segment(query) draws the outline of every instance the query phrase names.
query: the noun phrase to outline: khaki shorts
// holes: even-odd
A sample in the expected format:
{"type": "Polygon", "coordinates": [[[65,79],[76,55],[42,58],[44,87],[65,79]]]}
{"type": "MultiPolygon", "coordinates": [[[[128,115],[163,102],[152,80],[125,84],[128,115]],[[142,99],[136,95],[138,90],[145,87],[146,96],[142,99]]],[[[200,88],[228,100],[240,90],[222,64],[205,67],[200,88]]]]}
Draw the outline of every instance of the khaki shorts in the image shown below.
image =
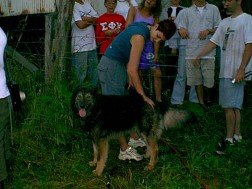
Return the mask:
{"type": "Polygon", "coordinates": [[[214,85],[214,76],[215,64],[215,60],[213,59],[200,59],[199,63],[198,63],[195,65],[193,64],[191,59],[187,60],[186,61],[186,67],[187,81],[187,85],[191,86],[202,85],[202,83],[205,87],[210,88],[212,88],[214,85]]]}

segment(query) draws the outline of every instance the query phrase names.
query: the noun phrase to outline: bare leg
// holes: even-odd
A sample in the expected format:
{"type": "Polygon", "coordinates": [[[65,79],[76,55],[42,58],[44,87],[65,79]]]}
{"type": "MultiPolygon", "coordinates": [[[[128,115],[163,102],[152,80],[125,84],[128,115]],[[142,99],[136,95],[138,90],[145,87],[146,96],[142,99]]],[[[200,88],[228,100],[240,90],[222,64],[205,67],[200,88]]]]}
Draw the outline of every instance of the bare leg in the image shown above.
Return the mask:
{"type": "Polygon", "coordinates": [[[124,151],[128,148],[128,144],[126,139],[125,136],[121,136],[120,138],[119,136],[119,141],[121,148],[122,151],[124,151]]]}
{"type": "Polygon", "coordinates": [[[234,109],[235,113],[236,122],[235,123],[234,134],[239,135],[237,136],[241,136],[241,117],[240,110],[238,109],[234,109]]]}
{"type": "Polygon", "coordinates": [[[226,138],[233,138],[235,127],[236,121],[236,117],[234,109],[230,108],[225,108],[224,111],[225,111],[226,125],[227,134],[226,132],[226,138]]]}
{"type": "Polygon", "coordinates": [[[200,104],[204,104],[203,89],[203,85],[198,85],[195,87],[196,89],[198,100],[200,104]]]}
{"type": "Polygon", "coordinates": [[[139,138],[138,134],[135,132],[130,132],[130,137],[134,139],[134,140],[138,140],[139,138]]]}
{"type": "Polygon", "coordinates": [[[162,97],[161,99],[162,93],[162,80],[161,75],[162,77],[161,69],[159,68],[157,68],[153,70],[154,80],[154,85],[155,93],[156,101],[161,102],[162,102],[162,97]]]}

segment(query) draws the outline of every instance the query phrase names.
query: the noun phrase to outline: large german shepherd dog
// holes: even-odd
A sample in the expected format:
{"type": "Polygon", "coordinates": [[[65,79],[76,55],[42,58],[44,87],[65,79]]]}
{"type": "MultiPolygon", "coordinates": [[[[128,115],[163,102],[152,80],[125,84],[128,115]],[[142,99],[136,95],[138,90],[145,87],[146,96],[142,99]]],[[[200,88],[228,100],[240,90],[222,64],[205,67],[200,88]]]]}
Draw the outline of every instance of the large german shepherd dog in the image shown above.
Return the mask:
{"type": "Polygon", "coordinates": [[[89,164],[91,167],[96,165],[96,169],[92,172],[96,175],[101,176],[105,166],[108,157],[109,141],[112,137],[117,137],[121,134],[129,133],[130,131],[134,130],[141,134],[147,145],[147,148],[145,157],[150,158],[149,164],[145,167],[145,170],[152,170],[156,165],[158,154],[158,146],[157,142],[160,138],[163,130],[181,125],[193,119],[193,115],[190,111],[175,109],[168,109],[164,111],[160,111],[160,109],[153,109],[145,103],[139,95],[135,92],[131,92],[129,96],[103,96],[91,89],[83,86],[76,88],[72,95],[71,103],[72,109],[75,115],[84,122],[84,127],[86,131],[90,133],[93,141],[94,159],[89,164]]]}

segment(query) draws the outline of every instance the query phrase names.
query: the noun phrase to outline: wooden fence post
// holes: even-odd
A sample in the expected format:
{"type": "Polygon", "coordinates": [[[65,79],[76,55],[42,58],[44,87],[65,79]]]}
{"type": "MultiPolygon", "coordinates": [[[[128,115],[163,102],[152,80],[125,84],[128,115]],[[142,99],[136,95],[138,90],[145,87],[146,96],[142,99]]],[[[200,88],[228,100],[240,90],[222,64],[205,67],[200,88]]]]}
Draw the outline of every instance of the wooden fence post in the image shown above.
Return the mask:
{"type": "Polygon", "coordinates": [[[56,15],[50,14],[46,16],[46,20],[45,27],[46,31],[45,42],[45,81],[49,86],[54,83],[54,80],[61,80],[64,72],[66,63],[68,60],[66,56],[67,54],[67,47],[69,39],[69,35],[71,27],[71,23],[72,15],[74,0],[56,0],[57,13],[56,15]]]}

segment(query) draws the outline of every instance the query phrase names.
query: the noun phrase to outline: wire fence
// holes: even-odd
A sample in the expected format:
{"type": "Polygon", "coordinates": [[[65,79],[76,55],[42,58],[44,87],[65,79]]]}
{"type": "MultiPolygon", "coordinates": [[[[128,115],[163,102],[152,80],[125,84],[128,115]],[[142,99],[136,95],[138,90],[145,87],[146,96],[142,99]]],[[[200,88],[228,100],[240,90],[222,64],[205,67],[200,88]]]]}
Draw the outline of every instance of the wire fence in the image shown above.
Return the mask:
{"type": "MultiPolygon", "coordinates": [[[[14,17],[0,18],[1,26],[7,34],[8,38],[8,45],[18,52],[43,72],[45,68],[45,17],[43,16],[34,15],[32,16],[24,16],[14,17]]],[[[170,53],[168,49],[162,43],[160,46],[159,56],[160,68],[162,72],[162,79],[164,88],[172,89],[173,85],[177,72],[177,63],[178,55],[174,55],[170,53]]],[[[67,63],[71,64],[71,33],[69,32],[68,36],[64,36],[68,40],[67,47],[68,50],[63,57],[67,63]]],[[[150,81],[150,77],[152,76],[152,72],[146,72],[142,75],[150,81]]],[[[218,81],[218,65],[217,63],[216,74],[216,81],[218,81]]],[[[216,62],[218,62],[220,58],[218,52],[216,55],[216,62]]],[[[70,70],[66,68],[65,72],[70,72],[70,70]]]]}
{"type": "MultiPolygon", "coordinates": [[[[26,17],[20,17],[4,18],[0,18],[1,27],[3,28],[7,35],[8,39],[8,45],[18,52],[33,64],[43,73],[45,72],[45,20],[44,16],[29,16],[27,20],[26,17]]],[[[172,91],[173,86],[177,72],[177,63],[178,55],[172,55],[169,50],[162,43],[160,46],[159,57],[160,67],[162,74],[162,87],[163,91],[172,91]]],[[[147,71],[141,75],[146,79],[144,84],[149,93],[149,94],[153,94],[153,72],[147,71]]],[[[68,40],[67,47],[68,50],[63,57],[68,65],[68,68],[71,63],[71,33],[69,32],[68,36],[64,36],[68,40]]],[[[216,55],[216,60],[217,64],[215,74],[215,89],[218,90],[218,75],[219,63],[220,57],[218,51],[216,55]]],[[[252,91],[251,87],[251,82],[248,82],[249,87],[246,88],[246,92],[247,100],[251,98],[252,91]]],[[[71,70],[70,69],[65,69],[65,74],[70,74],[71,70]]],[[[216,97],[219,94],[216,92],[216,97]]]]}

